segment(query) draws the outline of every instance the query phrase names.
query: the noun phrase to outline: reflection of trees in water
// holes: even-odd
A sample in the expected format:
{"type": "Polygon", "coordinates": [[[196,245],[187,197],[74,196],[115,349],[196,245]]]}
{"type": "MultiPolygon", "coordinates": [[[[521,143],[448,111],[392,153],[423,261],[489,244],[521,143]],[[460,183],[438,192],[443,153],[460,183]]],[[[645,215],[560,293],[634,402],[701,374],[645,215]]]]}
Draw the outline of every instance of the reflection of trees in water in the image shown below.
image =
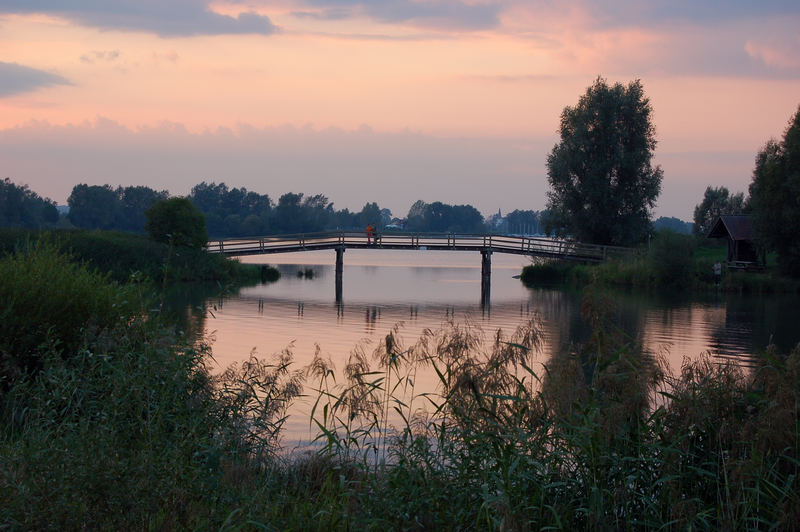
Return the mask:
{"type": "Polygon", "coordinates": [[[281,275],[281,278],[287,281],[291,279],[301,277],[304,279],[324,279],[328,276],[332,269],[332,267],[326,265],[306,264],[277,264],[273,266],[277,268],[281,275]],[[310,276],[305,273],[309,271],[312,272],[310,276]]]}
{"type": "Polygon", "coordinates": [[[381,314],[381,308],[378,306],[373,305],[365,307],[365,327],[366,331],[370,332],[375,330],[376,323],[380,320],[381,314]]]}
{"type": "Polygon", "coordinates": [[[787,295],[753,296],[739,296],[726,297],[723,303],[725,307],[725,321],[712,334],[715,340],[729,345],[732,340],[742,344],[746,348],[752,349],[755,355],[763,350],[770,344],[775,344],[780,352],[789,352],[797,343],[797,324],[800,319],[797,296],[787,295]]]}
{"type": "Polygon", "coordinates": [[[635,427],[637,422],[652,404],[656,389],[664,380],[664,363],[643,348],[641,333],[643,329],[642,314],[636,306],[622,305],[608,294],[588,289],[580,302],[580,314],[580,335],[571,335],[569,344],[553,345],[551,358],[546,364],[547,369],[542,384],[542,392],[546,402],[558,417],[568,419],[574,416],[581,416],[585,405],[592,404],[602,412],[602,438],[609,438],[635,427]]]}
{"type": "Polygon", "coordinates": [[[577,341],[583,341],[588,335],[588,329],[580,318],[578,310],[580,303],[580,292],[566,289],[535,288],[530,290],[529,301],[530,307],[542,316],[543,322],[545,341],[550,347],[550,358],[556,357],[558,353],[567,351],[570,345],[577,341]]]}
{"type": "MultiPolygon", "coordinates": [[[[193,343],[201,340],[204,334],[208,310],[214,313],[215,308],[221,308],[224,304],[225,298],[238,293],[239,287],[222,287],[216,283],[177,283],[169,287],[163,297],[162,314],[166,319],[184,333],[189,341],[193,343]]],[[[258,308],[263,309],[263,301],[261,301],[258,308]]]]}
{"type": "MultiPolygon", "coordinates": [[[[529,289],[527,300],[499,301],[492,303],[490,316],[483,312],[477,301],[472,305],[399,303],[394,304],[319,302],[267,297],[266,292],[246,291],[243,295],[234,289],[223,290],[216,284],[189,283],[172,286],[165,297],[164,311],[193,340],[200,339],[205,329],[206,311],[212,313],[224,304],[227,297],[233,296],[252,306],[252,313],[300,316],[307,320],[329,320],[342,323],[354,315],[370,333],[403,320],[424,325],[441,317],[458,320],[467,315],[477,316],[507,327],[508,323],[540,315],[543,323],[543,360],[554,359],[589,341],[593,330],[581,317],[581,291],[562,287],[529,289]]],[[[614,301],[613,324],[632,342],[641,343],[652,351],[670,350],[673,369],[677,370],[684,355],[693,358],[708,348],[717,356],[742,358],[761,351],[772,340],[781,351],[789,351],[797,341],[798,301],[797,296],[736,296],[709,294],[705,297],[688,294],[646,294],[613,290],[607,295],[614,301]]],[[[299,282],[291,275],[287,275],[288,282],[299,282]]]]}

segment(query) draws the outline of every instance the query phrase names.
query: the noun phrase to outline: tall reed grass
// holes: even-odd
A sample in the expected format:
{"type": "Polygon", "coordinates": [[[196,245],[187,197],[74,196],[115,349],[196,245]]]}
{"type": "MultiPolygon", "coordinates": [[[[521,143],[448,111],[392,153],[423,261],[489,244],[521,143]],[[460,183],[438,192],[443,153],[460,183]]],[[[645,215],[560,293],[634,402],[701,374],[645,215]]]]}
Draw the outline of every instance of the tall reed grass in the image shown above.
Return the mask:
{"type": "Polygon", "coordinates": [[[613,308],[604,297],[588,295],[583,310],[594,331],[587,343],[555,356],[537,371],[533,362],[540,338],[535,324],[506,337],[499,333],[488,342],[474,325],[452,323],[440,331],[428,331],[416,345],[404,349],[392,330],[370,360],[357,350],[346,367],[343,383],[332,382],[333,370],[327,362],[316,359],[311,372],[319,395],[314,419],[320,429],[321,451],[328,473],[321,485],[338,489],[333,499],[346,502],[337,522],[356,528],[537,530],[542,529],[794,529],[798,520],[798,471],[799,461],[800,347],[787,356],[767,354],[762,365],[749,375],[729,363],[719,364],[707,356],[685,364],[681,375],[669,375],[657,354],[648,353],[613,324],[613,308]],[[414,396],[415,371],[426,364],[439,376],[439,394],[414,396]]]}

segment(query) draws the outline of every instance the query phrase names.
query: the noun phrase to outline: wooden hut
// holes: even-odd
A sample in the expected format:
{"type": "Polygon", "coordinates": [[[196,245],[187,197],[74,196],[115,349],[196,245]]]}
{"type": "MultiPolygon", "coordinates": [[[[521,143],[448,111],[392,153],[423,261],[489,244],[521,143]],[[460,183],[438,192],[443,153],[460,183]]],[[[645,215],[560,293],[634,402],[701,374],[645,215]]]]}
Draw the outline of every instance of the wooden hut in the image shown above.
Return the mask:
{"type": "Polygon", "coordinates": [[[757,244],[752,219],[749,215],[723,215],[718,218],[707,235],[708,238],[727,238],[727,267],[733,269],[762,269],[765,264],[765,255],[763,249],[757,244]]]}

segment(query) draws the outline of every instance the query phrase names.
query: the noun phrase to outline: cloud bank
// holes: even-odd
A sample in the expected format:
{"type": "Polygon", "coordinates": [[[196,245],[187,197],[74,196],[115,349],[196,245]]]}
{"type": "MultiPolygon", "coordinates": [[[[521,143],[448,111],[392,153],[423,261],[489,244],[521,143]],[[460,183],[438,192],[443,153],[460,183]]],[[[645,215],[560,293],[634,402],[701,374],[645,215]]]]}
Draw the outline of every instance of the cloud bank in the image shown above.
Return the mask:
{"type": "Polygon", "coordinates": [[[107,0],[101,1],[87,0],[6,0],[0,5],[0,13],[23,14],[43,13],[60,17],[84,26],[94,27],[106,30],[137,31],[151,33],[164,37],[181,37],[197,35],[242,34],[271,35],[279,30],[267,16],[251,11],[242,12],[236,17],[212,12],[209,0],[107,0]]]}
{"type": "Polygon", "coordinates": [[[14,63],[0,62],[0,98],[33,91],[40,88],[56,85],[71,85],[70,81],[59,75],[14,63]]]}
{"type": "Polygon", "coordinates": [[[430,1],[390,0],[310,0],[306,5],[323,9],[318,14],[321,19],[340,19],[346,16],[365,16],[379,22],[391,24],[408,24],[421,27],[467,31],[495,28],[500,22],[499,16],[503,6],[500,2],[486,3],[467,2],[460,0],[430,1]]]}

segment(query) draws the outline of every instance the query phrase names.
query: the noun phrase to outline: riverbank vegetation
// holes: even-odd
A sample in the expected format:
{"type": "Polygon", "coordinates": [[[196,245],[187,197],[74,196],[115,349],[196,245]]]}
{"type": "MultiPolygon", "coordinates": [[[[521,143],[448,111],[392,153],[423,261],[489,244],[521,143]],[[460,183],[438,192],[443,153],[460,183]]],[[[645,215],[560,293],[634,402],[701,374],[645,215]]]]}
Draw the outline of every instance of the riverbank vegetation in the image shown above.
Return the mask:
{"type": "Polygon", "coordinates": [[[765,272],[749,272],[726,270],[718,286],[713,273],[714,262],[726,263],[726,250],[724,243],[710,242],[688,235],[663,230],[656,233],[652,239],[649,247],[627,257],[607,261],[600,264],[586,264],[560,261],[540,261],[524,267],[520,277],[522,282],[530,286],[542,284],[564,283],[576,286],[595,284],[611,287],[662,290],[693,290],[698,291],[715,290],[740,293],[800,293],[800,281],[783,275],[775,268],[774,257],[770,257],[765,272]]]}
{"type": "Polygon", "coordinates": [[[453,323],[406,346],[399,328],[389,332],[372,353],[357,349],[339,371],[322,355],[308,368],[294,368],[288,350],[268,362],[255,357],[216,376],[207,369],[208,345],[185,338],[155,313],[138,285],[115,284],[83,264],[76,264],[51,244],[41,243],[0,259],[0,283],[10,325],[25,344],[0,334],[0,527],[24,529],[223,529],[227,530],[468,529],[535,530],[544,528],[609,530],[670,528],[791,530],[800,519],[800,348],[787,355],[768,351],[757,368],[746,370],[704,357],[670,376],[656,354],[647,353],[615,325],[614,308],[598,291],[589,290],[582,309],[594,332],[586,343],[542,359],[540,330],[535,322],[513,333],[486,334],[474,323],[453,323]],[[312,421],[321,436],[310,452],[286,455],[279,443],[286,410],[305,380],[305,393],[317,399],[312,421]],[[437,373],[440,393],[432,395],[415,391],[418,370],[437,373]],[[56,292],[53,301],[84,307],[67,309],[35,291],[56,292]],[[27,363],[14,357],[24,351],[27,363]]]}
{"type": "Polygon", "coordinates": [[[280,274],[275,268],[244,264],[220,255],[207,253],[203,250],[160,243],[140,235],[111,231],[61,230],[42,230],[0,229],[0,257],[40,242],[49,242],[60,250],[98,270],[109,275],[112,280],[125,283],[132,275],[140,280],[147,279],[157,283],[181,281],[217,281],[223,283],[238,281],[276,280],[280,274]]]}

